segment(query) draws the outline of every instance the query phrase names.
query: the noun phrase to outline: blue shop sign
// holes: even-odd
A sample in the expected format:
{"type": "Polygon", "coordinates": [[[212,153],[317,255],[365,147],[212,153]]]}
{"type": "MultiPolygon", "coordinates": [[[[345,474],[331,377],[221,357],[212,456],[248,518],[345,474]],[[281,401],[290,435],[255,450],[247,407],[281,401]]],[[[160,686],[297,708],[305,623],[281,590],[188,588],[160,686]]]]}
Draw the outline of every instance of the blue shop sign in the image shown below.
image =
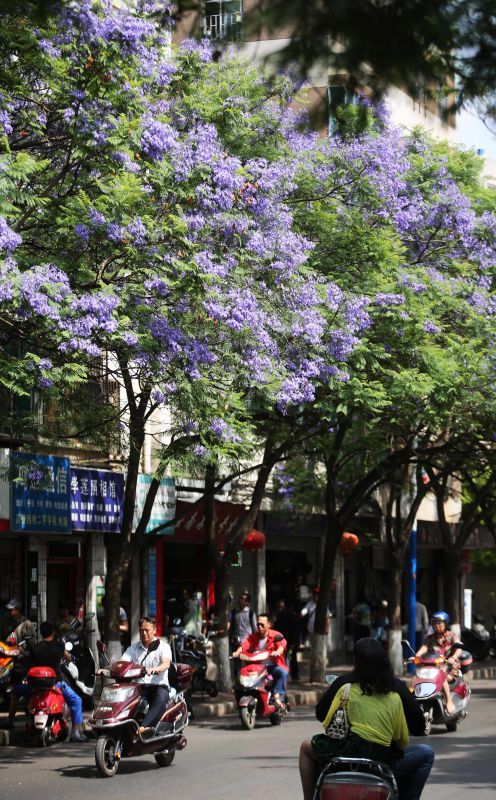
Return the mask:
{"type": "Polygon", "coordinates": [[[70,485],[71,491],[71,516],[73,529],[79,531],[110,532],[118,533],[121,529],[123,511],[124,491],[124,474],[105,470],[71,467],[70,485]]]}
{"type": "Polygon", "coordinates": [[[12,452],[11,457],[12,481],[11,525],[12,531],[18,531],[69,534],[72,528],[70,509],[70,462],[67,458],[45,455],[36,455],[17,452],[12,452]]]}

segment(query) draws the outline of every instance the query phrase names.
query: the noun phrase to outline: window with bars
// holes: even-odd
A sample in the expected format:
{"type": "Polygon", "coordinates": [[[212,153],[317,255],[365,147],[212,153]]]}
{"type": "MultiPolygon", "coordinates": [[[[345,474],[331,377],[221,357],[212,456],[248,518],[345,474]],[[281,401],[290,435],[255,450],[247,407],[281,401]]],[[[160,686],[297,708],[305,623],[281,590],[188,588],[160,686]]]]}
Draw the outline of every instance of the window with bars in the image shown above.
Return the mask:
{"type": "Polygon", "coordinates": [[[351,105],[355,106],[359,104],[359,98],[357,94],[349,89],[343,84],[330,85],[328,90],[329,112],[329,134],[332,135],[338,130],[338,109],[351,105]]]}
{"type": "Polygon", "coordinates": [[[204,16],[203,21],[204,35],[212,40],[237,41],[241,41],[243,34],[243,13],[242,0],[204,0],[203,9],[204,16]]]}

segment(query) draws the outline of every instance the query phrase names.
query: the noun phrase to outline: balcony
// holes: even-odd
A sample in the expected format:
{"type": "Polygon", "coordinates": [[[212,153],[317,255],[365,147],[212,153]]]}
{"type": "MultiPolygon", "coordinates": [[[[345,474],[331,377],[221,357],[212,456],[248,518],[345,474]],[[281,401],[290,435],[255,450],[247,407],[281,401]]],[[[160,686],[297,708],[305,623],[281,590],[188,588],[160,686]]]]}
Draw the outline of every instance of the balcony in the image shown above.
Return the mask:
{"type": "Polygon", "coordinates": [[[242,40],[243,32],[243,16],[241,12],[235,13],[228,13],[213,15],[207,14],[204,19],[204,33],[205,37],[213,40],[218,40],[236,42],[242,40]]]}

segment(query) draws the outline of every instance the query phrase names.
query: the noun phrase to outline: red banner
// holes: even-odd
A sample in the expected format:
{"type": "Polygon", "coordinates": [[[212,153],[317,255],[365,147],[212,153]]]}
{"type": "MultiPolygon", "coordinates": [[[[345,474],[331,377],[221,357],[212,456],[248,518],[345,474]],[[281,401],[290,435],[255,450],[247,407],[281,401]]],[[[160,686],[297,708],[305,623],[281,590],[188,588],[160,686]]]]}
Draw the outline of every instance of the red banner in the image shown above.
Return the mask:
{"type": "MultiPolygon", "coordinates": [[[[177,521],[175,527],[175,531],[173,536],[168,537],[168,541],[201,544],[205,541],[205,517],[204,500],[194,504],[181,501],[177,501],[176,510],[177,521]]],[[[220,550],[224,549],[225,543],[246,510],[244,505],[223,502],[215,500],[215,531],[220,550]]]]}

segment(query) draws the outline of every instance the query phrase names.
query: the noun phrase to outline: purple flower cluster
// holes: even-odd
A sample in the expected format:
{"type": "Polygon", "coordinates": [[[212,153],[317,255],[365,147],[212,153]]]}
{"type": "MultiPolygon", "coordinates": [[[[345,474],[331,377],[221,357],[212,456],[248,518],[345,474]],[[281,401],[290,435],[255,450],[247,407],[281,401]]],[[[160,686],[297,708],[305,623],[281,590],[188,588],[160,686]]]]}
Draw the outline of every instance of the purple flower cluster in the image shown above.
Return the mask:
{"type": "Polygon", "coordinates": [[[405,299],[404,295],[392,293],[378,293],[375,297],[374,301],[377,306],[392,306],[401,305],[405,303],[405,299]]]}
{"type": "Polygon", "coordinates": [[[19,235],[9,227],[5,218],[0,216],[0,250],[9,253],[13,251],[21,244],[22,240],[21,236],[19,235]]]}
{"type": "Polygon", "coordinates": [[[161,161],[165,155],[176,149],[177,145],[177,133],[170,124],[146,116],[143,121],[143,128],[141,136],[140,145],[142,150],[145,155],[154,160],[161,161]]]}
{"type": "Polygon", "coordinates": [[[227,422],[221,418],[218,417],[211,420],[209,427],[213,434],[219,439],[226,442],[233,442],[233,443],[241,441],[241,437],[235,433],[227,422]]]}

